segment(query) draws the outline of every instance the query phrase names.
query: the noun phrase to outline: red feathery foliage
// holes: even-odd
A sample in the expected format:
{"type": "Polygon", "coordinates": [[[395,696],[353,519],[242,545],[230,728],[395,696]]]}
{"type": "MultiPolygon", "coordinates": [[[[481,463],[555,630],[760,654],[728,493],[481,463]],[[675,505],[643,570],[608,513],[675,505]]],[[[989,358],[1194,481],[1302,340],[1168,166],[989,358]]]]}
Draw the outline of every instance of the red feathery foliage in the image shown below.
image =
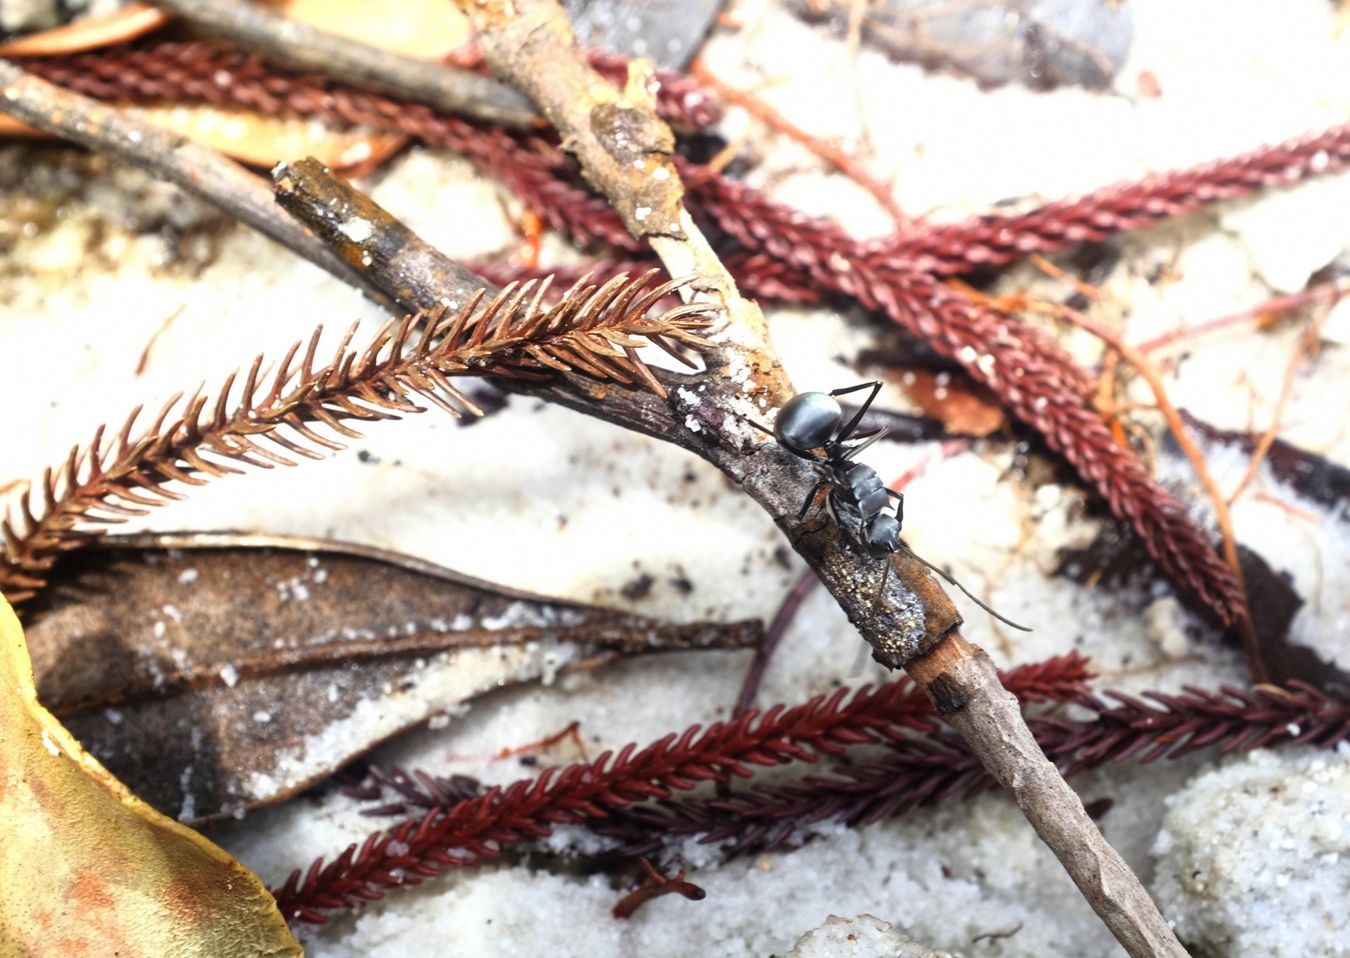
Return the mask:
{"type": "MultiPolygon", "coordinates": [[[[968,796],[995,787],[995,783],[958,736],[942,732],[892,741],[878,760],[838,770],[836,777],[807,776],[787,784],[763,785],[718,798],[660,802],[614,812],[605,819],[587,823],[592,831],[620,841],[625,854],[650,854],[677,838],[698,835],[702,843],[725,843],[721,850],[729,856],[772,849],[801,836],[804,828],[826,821],[863,825],[956,795],[968,796]]],[[[1028,724],[1046,753],[1067,776],[1102,765],[1134,759],[1142,763],[1182,756],[1211,745],[1224,753],[1278,745],[1313,745],[1327,750],[1350,739],[1350,701],[1330,696],[1305,683],[1293,682],[1286,688],[1265,685],[1249,691],[1226,686],[1214,692],[1188,686],[1179,694],[1144,693],[1153,703],[1113,691],[1101,698],[1085,694],[1075,701],[1093,712],[1092,718],[1028,717],[1028,724]]]]}
{"type": "Polygon", "coordinates": [[[1165,219],[1191,213],[1213,203],[1251,194],[1261,189],[1291,185],[1315,175],[1338,172],[1350,165],[1350,128],[1348,124],[1186,169],[1152,174],[1136,182],[1116,184],[1079,197],[1056,200],[1025,213],[985,215],[950,224],[918,224],[875,245],[876,253],[927,273],[944,276],[959,275],[979,266],[1007,264],[1034,252],[1052,252],[1080,242],[1098,242],[1111,235],[1147,227],[1165,219]]]}
{"type": "MultiPolygon", "coordinates": [[[[502,843],[537,839],[549,833],[551,825],[579,823],[646,800],[669,798],[673,791],[691,789],[700,782],[752,776],[749,765],[774,766],[796,761],[815,761],[818,754],[837,755],[853,745],[905,741],[904,730],[930,732],[938,728],[930,701],[907,677],[875,688],[845,689],[789,709],[781,705],[702,729],[699,725],[666,736],[638,751],[636,744],[563,769],[548,769],[535,780],[524,780],[448,807],[437,806],[392,828],[372,834],[359,848],[354,843],[329,864],[318,858],[303,876],[298,868],[274,894],[287,920],[323,922],[325,910],[348,908],[383,896],[383,888],[414,884],[440,873],[445,866],[468,864],[498,854],[502,843]]],[[[1003,673],[1004,687],[1030,701],[1066,700],[1086,694],[1087,661],[1075,653],[1003,673]]]]}
{"type": "Polygon", "coordinates": [[[981,306],[937,278],[869,250],[831,222],[803,216],[739,183],[706,181],[693,189],[701,196],[716,188],[722,197],[707,207],[721,227],[743,244],[805,269],[818,285],[852,297],[868,308],[879,310],[964,367],[971,377],[992,389],[1012,413],[1044,435],[1049,446],[1063,455],[1106,499],[1114,514],[1129,521],[1153,558],[1174,581],[1185,585],[1228,625],[1243,617],[1245,603],[1237,580],[1177,500],[1154,481],[1138,458],[1115,441],[1102,418],[1088,404],[1089,380],[1056,345],[1027,324],[981,306]]]}

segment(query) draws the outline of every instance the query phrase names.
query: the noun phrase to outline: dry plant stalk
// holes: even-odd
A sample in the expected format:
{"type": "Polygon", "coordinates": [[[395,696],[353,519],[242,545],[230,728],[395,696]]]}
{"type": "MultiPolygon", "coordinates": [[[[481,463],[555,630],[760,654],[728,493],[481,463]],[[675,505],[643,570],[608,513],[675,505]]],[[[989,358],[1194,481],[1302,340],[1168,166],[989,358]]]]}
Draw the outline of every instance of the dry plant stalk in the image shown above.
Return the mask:
{"type": "Polygon", "coordinates": [[[218,389],[214,403],[199,389],[183,402],[181,392],[165,403],[147,428],[134,432],[142,408],[134,410],[106,449],[101,426],[87,446],[74,446],[63,467],[45,472],[36,509],[28,490],[19,498],[20,520],[4,522],[5,554],[0,569],[0,587],[12,604],[31,598],[58,557],[101,534],[91,523],[118,523],[185,496],[168,484],[204,485],[207,479],[241,472],[238,466],[296,465],[295,456],[315,459],[344,445],[312,427],[352,439],[361,435],[346,422],[384,420],[424,410],[412,400],[417,396],[455,416],[482,413],[447,377],[475,375],[538,379],[574,369],[598,380],[642,385],[661,395],[665,391],[635,351],[647,340],[676,353],[676,347],[706,348],[700,332],[707,325],[706,306],[688,304],[648,317],[651,306],[682,286],[678,280],[652,286],[653,271],[632,281],[618,276],[601,286],[577,284],[552,305],[545,305],[549,281],[510,286],[486,300],[481,290],[456,310],[443,309],[386,323],[363,349],[349,348],[357,326],[350,326],[328,363],[315,367],[322,327],[316,330],[301,354],[301,343],[293,344],[266,386],[262,355],[251,365],[234,400],[235,372],[218,389]]]}
{"type": "Polygon", "coordinates": [[[37,128],[92,149],[118,156],[230,212],[241,221],[356,287],[387,308],[392,300],[365,284],[360,275],[292,221],[278,213],[263,183],[240,165],[211,149],[141,121],[133,113],[103,106],[30,75],[14,63],[0,60],[0,113],[11,115],[37,128]]]}
{"type": "Polygon", "coordinates": [[[174,13],[205,32],[226,38],[246,48],[255,50],[277,63],[301,70],[318,70],[358,86],[394,92],[446,111],[512,126],[530,126],[539,119],[516,91],[487,77],[432,61],[403,56],[324,31],[273,12],[264,6],[232,0],[156,0],[157,5],[174,13]]]}

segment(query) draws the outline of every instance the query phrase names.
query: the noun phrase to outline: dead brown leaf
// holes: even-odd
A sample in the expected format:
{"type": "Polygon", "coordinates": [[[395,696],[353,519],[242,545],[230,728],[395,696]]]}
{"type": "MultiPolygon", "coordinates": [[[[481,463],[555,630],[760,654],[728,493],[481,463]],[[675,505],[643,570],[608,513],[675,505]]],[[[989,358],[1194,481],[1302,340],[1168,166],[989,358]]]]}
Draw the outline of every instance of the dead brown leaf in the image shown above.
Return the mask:
{"type": "Polygon", "coordinates": [[[59,565],[48,590],[25,610],[41,697],[101,759],[150,803],[184,821],[206,821],[286,798],[398,732],[454,711],[487,690],[606,662],[619,655],[675,649],[744,647],[759,641],[759,623],[669,625],[643,617],[508,590],[392,553],[313,540],[271,536],[180,535],[114,538],[59,565]]]}
{"type": "Polygon", "coordinates": [[[949,433],[980,438],[987,436],[1003,428],[1007,421],[1006,413],[993,394],[984,388],[955,375],[918,369],[910,369],[901,371],[899,382],[911,399],[920,406],[923,414],[942,421],[949,433]]]}

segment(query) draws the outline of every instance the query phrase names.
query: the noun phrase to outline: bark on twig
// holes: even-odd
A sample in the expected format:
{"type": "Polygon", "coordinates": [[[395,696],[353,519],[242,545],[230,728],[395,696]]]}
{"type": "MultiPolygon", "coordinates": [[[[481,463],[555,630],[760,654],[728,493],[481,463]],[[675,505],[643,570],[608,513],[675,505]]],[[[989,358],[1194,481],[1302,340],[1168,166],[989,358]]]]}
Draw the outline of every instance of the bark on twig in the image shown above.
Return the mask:
{"type": "Polygon", "coordinates": [[[719,304],[726,316],[725,339],[734,342],[741,359],[751,359],[753,381],[759,397],[777,406],[792,395],[790,385],[776,362],[761,366],[754,361],[770,353],[763,316],[757,305],[741,296],[732,278],[683,205],[684,188],[672,159],[675,139],[668,125],[655,114],[653,66],[643,61],[631,61],[625,89],[618,90],[591,67],[577,45],[565,15],[553,0],[459,0],[459,5],[472,18],[489,66],[532,100],[558,131],[564,149],[575,155],[587,180],[610,201],[634,237],[648,240],[671,276],[692,276],[692,295],[719,304]]]}
{"type": "Polygon", "coordinates": [[[334,176],[318,161],[311,158],[292,164],[281,164],[273,171],[275,200],[295,219],[309,227],[351,270],[363,276],[407,312],[458,308],[479,290],[491,298],[498,288],[437,251],[363,193],[352,188],[345,180],[334,176]]]}
{"type": "Polygon", "coordinates": [[[337,36],[280,15],[254,3],[235,0],[153,0],[157,6],[174,13],[205,32],[225,38],[236,46],[256,52],[279,66],[319,72],[352,85],[411,99],[445,112],[515,127],[533,126],[540,119],[527,100],[515,90],[491,78],[430,61],[403,56],[344,37],[337,36]]]}
{"type": "Polygon", "coordinates": [[[265,182],[222,154],[140,120],[137,110],[111,108],[26,74],[19,65],[0,59],[0,111],[44,131],[102,153],[117,156],[210,202],[258,231],[356,287],[387,308],[395,302],[292,219],[280,213],[265,182]]]}
{"type": "Polygon", "coordinates": [[[1023,720],[1017,699],[1003,688],[993,663],[984,652],[954,632],[938,648],[908,664],[909,674],[925,687],[942,717],[954,727],[1000,785],[1010,791],[1037,834],[1052,849],[1095,912],[1131,956],[1182,956],[1187,955],[1137,877],[1106,840],[1086,812],[1081,800],[1045,755],[1023,720]]]}

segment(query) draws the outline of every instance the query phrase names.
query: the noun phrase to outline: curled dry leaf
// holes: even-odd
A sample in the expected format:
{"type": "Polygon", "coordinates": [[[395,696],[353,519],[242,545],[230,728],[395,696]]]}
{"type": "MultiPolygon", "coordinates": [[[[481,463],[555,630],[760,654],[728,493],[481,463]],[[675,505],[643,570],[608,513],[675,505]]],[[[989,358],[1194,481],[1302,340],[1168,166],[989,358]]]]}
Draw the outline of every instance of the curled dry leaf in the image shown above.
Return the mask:
{"type": "Polygon", "coordinates": [[[406,728],[464,709],[466,701],[493,689],[602,663],[621,655],[652,651],[746,647],[761,638],[758,623],[668,625],[643,617],[509,590],[392,553],[310,539],[235,535],[161,535],[114,538],[59,565],[50,587],[26,612],[41,697],[95,753],[150,803],[183,821],[205,821],[285,798],[406,728]]]}
{"type": "Polygon", "coordinates": [[[24,635],[10,606],[0,597],[0,824],[0,952],[5,955],[102,955],[207,958],[224,955],[299,956],[303,953],[258,877],[203,837],[148,807],[82,748],[73,736],[37,701],[24,635]]]}
{"type": "Polygon", "coordinates": [[[132,3],[104,14],[78,18],[54,28],[14,38],[0,44],[0,57],[50,56],[82,52],[129,41],[160,28],[171,20],[170,15],[149,4],[132,3]]]}
{"type": "Polygon", "coordinates": [[[262,168],[269,168],[292,157],[311,155],[333,168],[344,171],[359,170],[389,157],[406,143],[406,137],[399,134],[332,130],[296,117],[268,116],[242,109],[222,106],[166,105],[143,108],[141,116],[150,123],[220,151],[243,163],[262,168]]]}

